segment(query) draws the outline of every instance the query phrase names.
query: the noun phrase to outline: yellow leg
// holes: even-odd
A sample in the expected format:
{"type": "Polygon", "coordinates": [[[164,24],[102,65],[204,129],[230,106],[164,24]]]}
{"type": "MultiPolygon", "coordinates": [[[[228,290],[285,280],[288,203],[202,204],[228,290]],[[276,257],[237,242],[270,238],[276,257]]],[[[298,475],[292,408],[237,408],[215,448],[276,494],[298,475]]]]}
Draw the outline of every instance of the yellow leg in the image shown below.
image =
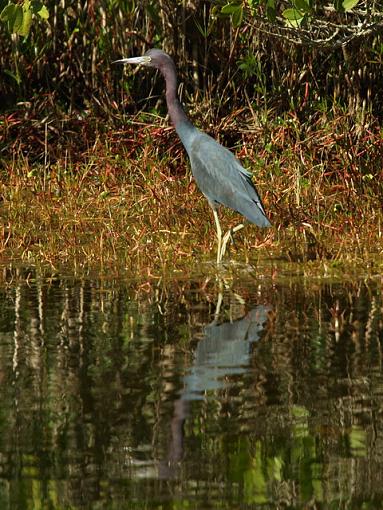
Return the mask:
{"type": "Polygon", "coordinates": [[[213,208],[213,213],[216,225],[217,237],[218,242],[217,255],[217,263],[218,265],[221,261],[221,255],[220,257],[221,252],[222,234],[222,232],[218,216],[216,209],[213,208]]]}
{"type": "Polygon", "coordinates": [[[224,257],[226,250],[227,243],[230,238],[233,239],[233,234],[238,231],[242,229],[244,226],[244,224],[240,224],[235,227],[228,230],[225,234],[222,241],[220,251],[220,261],[224,257]]]}

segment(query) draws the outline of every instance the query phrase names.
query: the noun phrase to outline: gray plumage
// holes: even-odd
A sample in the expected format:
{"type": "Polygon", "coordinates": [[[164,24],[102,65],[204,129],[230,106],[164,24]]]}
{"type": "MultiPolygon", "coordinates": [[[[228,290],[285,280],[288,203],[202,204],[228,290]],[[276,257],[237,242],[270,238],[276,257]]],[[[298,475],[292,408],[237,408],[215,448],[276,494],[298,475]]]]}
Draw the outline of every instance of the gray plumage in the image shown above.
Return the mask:
{"type": "Polygon", "coordinates": [[[235,210],[260,227],[269,227],[270,223],[266,215],[263,204],[251,179],[251,174],[242,167],[240,163],[230,151],[217,142],[213,138],[197,129],[189,122],[181,121],[175,128],[187,152],[190,159],[192,172],[199,188],[208,200],[211,207],[215,208],[220,204],[235,210]]]}

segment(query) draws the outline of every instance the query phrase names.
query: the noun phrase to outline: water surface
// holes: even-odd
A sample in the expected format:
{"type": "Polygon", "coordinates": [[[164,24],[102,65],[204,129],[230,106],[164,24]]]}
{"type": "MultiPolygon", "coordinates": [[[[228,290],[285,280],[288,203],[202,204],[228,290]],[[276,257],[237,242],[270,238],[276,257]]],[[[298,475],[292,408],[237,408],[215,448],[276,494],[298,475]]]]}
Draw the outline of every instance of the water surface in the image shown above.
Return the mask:
{"type": "Polygon", "coordinates": [[[0,285],[0,508],[30,509],[125,508],[381,508],[383,504],[383,469],[382,282],[380,278],[327,281],[311,280],[294,274],[279,280],[273,273],[221,279],[209,278],[152,282],[42,276],[31,270],[4,270],[0,285]]]}

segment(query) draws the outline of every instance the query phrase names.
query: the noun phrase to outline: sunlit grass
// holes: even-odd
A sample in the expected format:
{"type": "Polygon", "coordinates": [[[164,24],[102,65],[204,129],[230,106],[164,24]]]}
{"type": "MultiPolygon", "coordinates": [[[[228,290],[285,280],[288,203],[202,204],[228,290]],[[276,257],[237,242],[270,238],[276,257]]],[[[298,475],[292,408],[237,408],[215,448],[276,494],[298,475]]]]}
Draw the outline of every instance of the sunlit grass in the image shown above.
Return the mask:
{"type": "MultiPolygon", "coordinates": [[[[97,137],[96,142],[76,162],[66,154],[51,163],[48,155],[33,164],[21,151],[15,151],[13,159],[3,164],[1,198],[2,235],[0,242],[1,257],[36,264],[46,264],[55,268],[69,266],[81,268],[92,267],[107,271],[122,268],[129,272],[151,275],[167,271],[187,272],[201,268],[201,263],[214,263],[216,246],[214,223],[209,206],[192,179],[185,154],[172,129],[140,124],[137,128],[123,133],[113,132],[97,137]]],[[[276,120],[273,125],[250,127],[238,134],[238,126],[233,119],[226,119],[226,130],[221,133],[221,140],[230,146],[230,131],[235,132],[239,149],[238,156],[251,171],[273,225],[271,229],[263,230],[249,224],[237,235],[226,259],[245,264],[255,264],[261,258],[282,258],[286,260],[304,262],[317,260],[333,264],[338,261],[363,261],[382,256],[382,157],[378,156],[382,144],[379,133],[370,128],[362,138],[346,130],[348,119],[343,116],[333,118],[331,124],[320,114],[308,126],[292,116],[276,120]]],[[[222,208],[220,213],[225,229],[241,221],[239,215],[222,208]]]]}

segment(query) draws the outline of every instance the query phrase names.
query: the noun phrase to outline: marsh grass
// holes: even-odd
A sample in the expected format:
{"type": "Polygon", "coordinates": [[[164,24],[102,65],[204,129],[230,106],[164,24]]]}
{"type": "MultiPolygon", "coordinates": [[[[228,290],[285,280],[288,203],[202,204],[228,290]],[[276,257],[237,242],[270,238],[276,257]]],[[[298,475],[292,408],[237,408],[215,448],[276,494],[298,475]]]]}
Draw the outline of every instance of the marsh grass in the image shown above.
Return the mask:
{"type": "MultiPolygon", "coordinates": [[[[35,158],[22,147],[13,146],[13,157],[2,163],[1,204],[2,230],[0,248],[2,258],[54,267],[95,268],[106,272],[122,268],[128,272],[152,275],[167,271],[186,272],[200,268],[202,263],[214,263],[216,244],[214,224],[209,207],[192,179],[184,152],[171,127],[137,121],[124,130],[98,133],[82,153],[57,155],[54,140],[46,141],[43,153],[35,158]]],[[[317,260],[336,265],[345,260],[359,262],[382,256],[383,251],[382,234],[382,139],[378,127],[365,128],[362,135],[349,126],[349,119],[341,112],[329,119],[319,113],[306,124],[294,115],[251,126],[239,118],[226,118],[219,139],[235,150],[245,166],[251,170],[273,225],[272,229],[262,230],[250,224],[236,235],[227,260],[255,264],[262,258],[276,258],[304,262],[317,260]]],[[[241,218],[235,213],[221,208],[220,216],[225,227],[234,226],[241,218]]]]}

